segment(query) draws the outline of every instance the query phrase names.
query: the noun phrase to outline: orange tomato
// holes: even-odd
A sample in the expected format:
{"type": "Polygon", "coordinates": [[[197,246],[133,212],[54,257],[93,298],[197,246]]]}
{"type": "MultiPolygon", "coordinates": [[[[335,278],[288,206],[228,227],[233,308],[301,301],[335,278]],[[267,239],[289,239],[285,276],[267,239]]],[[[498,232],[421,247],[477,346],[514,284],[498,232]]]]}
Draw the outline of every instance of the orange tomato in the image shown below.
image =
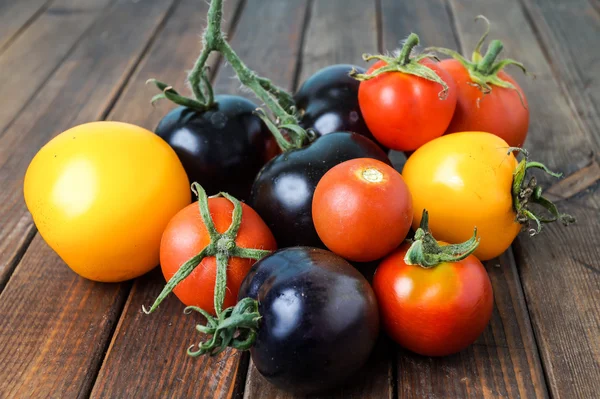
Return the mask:
{"type": "Polygon", "coordinates": [[[390,166],[378,160],[366,158],[359,158],[342,163],[329,170],[319,182],[315,190],[312,206],[313,221],[319,237],[332,252],[352,261],[367,262],[381,258],[397,247],[405,238],[410,228],[412,219],[412,202],[410,193],[401,175],[390,166]]]}
{"type": "MultiPolygon", "coordinates": [[[[163,274],[166,280],[170,280],[184,263],[202,251],[210,242],[209,234],[200,214],[197,201],[183,209],[172,218],[166,228],[161,241],[160,250],[160,261],[163,274]]],[[[173,291],[178,298],[187,306],[197,306],[213,314],[215,313],[214,304],[214,293],[217,265],[215,256],[209,256],[204,258],[191,274],[178,284],[173,291]]],[[[242,219],[235,243],[242,248],[248,248],[270,250],[276,250],[276,242],[271,232],[259,215],[249,206],[242,203],[242,219]]],[[[231,257],[227,267],[227,288],[223,305],[224,309],[235,305],[241,283],[256,260],[231,257]]],[[[223,233],[228,229],[232,221],[233,204],[226,198],[214,197],[208,199],[209,211],[218,232],[223,233]]]]}

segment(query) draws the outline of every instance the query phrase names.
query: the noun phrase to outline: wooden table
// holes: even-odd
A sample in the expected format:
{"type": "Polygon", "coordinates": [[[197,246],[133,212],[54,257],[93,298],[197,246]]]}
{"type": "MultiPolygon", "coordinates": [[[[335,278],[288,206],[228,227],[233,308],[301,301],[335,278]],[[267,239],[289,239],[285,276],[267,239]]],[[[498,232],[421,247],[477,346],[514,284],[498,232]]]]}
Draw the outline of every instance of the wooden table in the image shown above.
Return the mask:
{"type": "MultiPolygon", "coordinates": [[[[490,325],[476,343],[457,355],[434,359],[407,353],[382,337],[369,365],[347,386],[332,395],[338,398],[484,398],[509,397],[600,398],[600,170],[597,159],[600,143],[600,8],[599,0],[253,0],[227,0],[225,28],[233,46],[249,66],[290,90],[323,66],[341,62],[361,64],[361,53],[395,49],[412,30],[420,35],[423,44],[458,48],[468,55],[483,29],[472,18],[481,13],[493,20],[492,36],[505,41],[507,56],[522,61],[537,78],[532,79],[512,71],[528,95],[532,118],[526,148],[552,168],[567,175],[548,190],[564,210],[579,217],[576,226],[548,226],[541,236],[532,239],[522,234],[508,252],[486,264],[494,287],[495,307],[490,325]]],[[[293,398],[266,383],[250,364],[248,355],[228,351],[215,358],[191,359],[184,350],[200,338],[192,328],[197,320],[182,314],[183,306],[171,296],[154,315],[145,316],[140,306],[151,304],[165,282],[157,270],[134,281],[120,284],[97,284],[76,276],[41,239],[25,206],[22,191],[23,175],[30,160],[40,147],[58,133],[80,123],[102,119],[126,121],[152,129],[170,107],[165,102],[154,108],[148,103],[155,90],[143,83],[152,76],[183,88],[185,75],[198,53],[207,6],[205,0],[0,0],[0,391],[0,398],[76,397],[137,398],[293,398]]],[[[214,57],[212,75],[218,93],[236,93],[240,84],[231,78],[232,70],[214,57]]]]}

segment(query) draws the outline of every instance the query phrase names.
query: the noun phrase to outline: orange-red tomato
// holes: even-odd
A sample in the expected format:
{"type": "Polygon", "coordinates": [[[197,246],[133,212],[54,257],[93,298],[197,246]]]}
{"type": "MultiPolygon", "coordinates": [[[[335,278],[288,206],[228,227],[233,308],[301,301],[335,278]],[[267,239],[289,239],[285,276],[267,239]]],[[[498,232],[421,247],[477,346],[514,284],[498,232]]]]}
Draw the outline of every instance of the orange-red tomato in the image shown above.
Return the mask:
{"type": "Polygon", "coordinates": [[[473,254],[459,262],[445,263],[429,268],[405,264],[404,258],[410,245],[405,244],[381,262],[374,276],[373,286],[378,302],[383,325],[389,336],[405,348],[422,355],[431,356],[444,356],[458,352],[473,343],[486,327],[491,317],[493,306],[493,291],[487,272],[479,260],[473,254]]]}
{"type": "Polygon", "coordinates": [[[371,261],[381,258],[397,247],[405,238],[411,226],[412,220],[412,198],[401,175],[390,166],[378,160],[366,158],[359,158],[342,163],[329,170],[318,183],[313,197],[312,210],[314,225],[321,240],[331,251],[349,260],[363,262],[371,261]]]}
{"type": "MultiPolygon", "coordinates": [[[[205,225],[200,214],[197,201],[185,208],[175,215],[168,224],[161,241],[160,254],[160,261],[163,274],[168,282],[182,265],[188,260],[199,253],[211,242],[205,225]]],[[[178,284],[173,291],[178,298],[187,306],[197,306],[214,315],[214,290],[216,275],[216,258],[212,256],[204,258],[191,274],[178,284]]],[[[272,234],[260,216],[250,207],[242,203],[242,218],[240,228],[235,242],[239,247],[270,250],[276,250],[276,243],[272,234]]],[[[229,261],[227,269],[227,287],[223,309],[235,305],[239,289],[242,282],[255,260],[232,257],[229,261]]],[[[224,233],[231,224],[232,220],[233,205],[228,199],[217,197],[208,199],[208,203],[210,214],[219,233],[224,233]]]]}
{"type": "Polygon", "coordinates": [[[504,88],[491,84],[492,91],[485,94],[473,83],[468,71],[460,62],[454,59],[442,60],[441,65],[452,77],[455,83],[457,96],[457,103],[453,118],[446,132],[451,133],[469,131],[480,131],[492,133],[502,138],[512,147],[521,147],[525,141],[529,124],[529,111],[526,98],[522,89],[510,75],[503,71],[498,71],[498,78],[512,84],[516,89],[504,88]]]}
{"type": "MultiPolygon", "coordinates": [[[[438,83],[416,76],[399,72],[385,72],[371,79],[361,82],[359,89],[359,103],[362,114],[370,131],[380,143],[389,148],[400,151],[412,151],[429,141],[441,136],[447,129],[455,110],[457,94],[454,82],[450,74],[443,69],[438,63],[425,59],[419,62],[430,68],[448,85],[449,89],[445,99],[438,98],[443,87],[438,83]]],[[[368,70],[367,75],[386,65],[385,61],[379,61],[368,70]]]]}

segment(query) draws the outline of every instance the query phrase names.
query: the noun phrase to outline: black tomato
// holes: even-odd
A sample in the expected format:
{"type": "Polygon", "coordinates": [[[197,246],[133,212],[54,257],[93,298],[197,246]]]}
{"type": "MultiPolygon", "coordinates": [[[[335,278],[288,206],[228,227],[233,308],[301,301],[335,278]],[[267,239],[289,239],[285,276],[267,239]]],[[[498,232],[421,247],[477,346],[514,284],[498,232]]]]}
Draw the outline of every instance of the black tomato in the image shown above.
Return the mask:
{"type": "Polygon", "coordinates": [[[258,300],[258,308],[261,318],[256,340],[251,350],[252,359],[257,369],[268,381],[285,390],[308,393],[326,390],[339,385],[363,366],[372,350],[379,334],[379,317],[376,299],[371,287],[365,278],[344,259],[326,250],[306,247],[295,247],[278,251],[257,262],[246,277],[239,292],[239,300],[248,297],[258,300]]]}
{"type": "Polygon", "coordinates": [[[317,72],[304,82],[294,97],[296,105],[302,116],[300,125],[305,128],[311,128],[319,135],[324,135],[334,132],[354,132],[376,141],[367,127],[361,113],[358,100],[358,91],[360,82],[352,78],[348,74],[354,68],[361,73],[365,73],[364,69],[352,65],[340,64],[326,67],[317,72]]]}
{"type": "Polygon", "coordinates": [[[366,137],[354,133],[338,132],[319,137],[311,144],[302,148],[288,151],[277,156],[267,163],[259,173],[254,182],[248,204],[257,211],[272,231],[280,248],[298,245],[323,247],[312,221],[312,198],[317,184],[323,175],[334,166],[348,160],[358,158],[374,158],[392,165],[387,156],[379,146],[366,137]]]}
{"type": "Polygon", "coordinates": [[[156,129],[156,134],[163,138],[175,150],[187,173],[190,182],[199,182],[209,195],[226,192],[240,199],[247,199],[255,176],[264,164],[278,152],[277,146],[271,134],[261,120],[253,114],[257,106],[243,97],[227,95],[215,96],[215,106],[203,113],[186,107],[179,107],[172,110],[161,120],[156,129]]]}

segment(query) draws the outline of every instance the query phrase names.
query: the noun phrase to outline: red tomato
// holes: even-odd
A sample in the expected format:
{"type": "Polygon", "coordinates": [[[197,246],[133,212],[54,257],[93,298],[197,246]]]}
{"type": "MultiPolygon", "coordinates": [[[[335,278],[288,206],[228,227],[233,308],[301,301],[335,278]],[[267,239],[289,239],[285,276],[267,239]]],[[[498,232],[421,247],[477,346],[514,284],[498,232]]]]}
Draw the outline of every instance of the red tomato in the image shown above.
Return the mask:
{"type": "Polygon", "coordinates": [[[491,317],[493,306],[493,291],[487,272],[479,260],[473,255],[455,263],[442,263],[431,268],[405,264],[404,258],[410,245],[405,244],[383,260],[376,271],[373,281],[373,286],[378,302],[383,325],[389,336],[405,348],[424,356],[444,356],[458,352],[473,343],[486,327],[491,317]]]}
{"type": "Polygon", "coordinates": [[[521,147],[525,141],[529,124],[529,112],[526,98],[521,88],[513,78],[503,71],[499,71],[497,77],[513,85],[515,89],[501,87],[490,84],[491,91],[485,94],[473,83],[468,71],[460,62],[454,59],[448,59],[441,62],[442,67],[451,74],[456,85],[457,103],[454,115],[446,133],[453,133],[467,131],[482,131],[491,133],[502,138],[512,147],[521,147]]]}
{"type": "MultiPolygon", "coordinates": [[[[456,106],[456,91],[455,84],[450,74],[443,69],[440,64],[424,58],[420,63],[432,69],[449,87],[446,98],[440,100],[441,84],[416,76],[399,72],[385,72],[371,79],[362,81],[359,87],[359,103],[362,114],[370,131],[381,144],[391,149],[402,151],[412,151],[429,141],[441,136],[447,130],[456,106]]],[[[367,71],[367,75],[377,69],[387,65],[385,61],[378,61],[367,71]]]]}
{"type": "Polygon", "coordinates": [[[322,178],[315,189],[312,206],[313,221],[319,237],[331,251],[349,260],[363,262],[371,261],[381,258],[397,247],[405,238],[411,226],[412,220],[412,198],[401,175],[390,166],[378,160],[366,158],[360,158],[344,162],[329,170],[322,178]]]}
{"type": "MultiPolygon", "coordinates": [[[[168,282],[182,265],[188,260],[199,253],[211,242],[205,225],[200,214],[197,201],[183,209],[172,218],[162,236],[160,251],[160,261],[163,274],[168,282]]],[[[214,290],[216,275],[216,258],[213,256],[204,258],[191,274],[177,285],[172,292],[187,306],[197,306],[214,315],[214,290]]],[[[239,247],[272,250],[276,250],[276,243],[272,234],[262,219],[251,207],[242,203],[242,218],[240,228],[235,242],[239,247]]],[[[257,261],[250,259],[246,259],[231,257],[227,269],[227,287],[223,309],[235,305],[240,285],[251,267],[257,261]]],[[[217,197],[208,199],[209,211],[218,232],[223,233],[227,230],[232,221],[233,204],[226,198],[217,197]]]]}

